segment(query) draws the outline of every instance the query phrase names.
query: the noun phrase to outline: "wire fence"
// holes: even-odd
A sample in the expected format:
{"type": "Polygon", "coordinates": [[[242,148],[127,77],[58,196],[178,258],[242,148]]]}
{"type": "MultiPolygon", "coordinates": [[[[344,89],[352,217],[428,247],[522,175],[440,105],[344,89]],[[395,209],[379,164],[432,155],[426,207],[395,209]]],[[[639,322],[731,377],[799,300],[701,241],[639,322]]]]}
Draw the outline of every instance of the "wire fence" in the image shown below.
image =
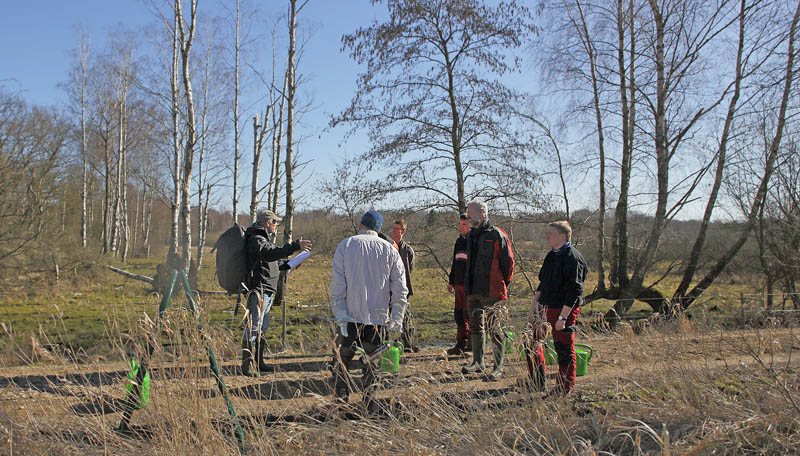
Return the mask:
{"type": "MultiPolygon", "coordinates": [[[[689,318],[712,324],[720,324],[728,326],[759,326],[781,324],[779,325],[794,326],[800,324],[800,293],[742,293],[736,294],[714,294],[704,295],[694,301],[690,307],[677,313],[689,318]],[[773,298],[773,305],[768,307],[769,296],[773,298]]],[[[452,317],[450,313],[444,314],[425,311],[424,306],[415,303],[415,318],[421,323],[435,325],[449,322],[452,317]]],[[[582,320],[602,319],[608,311],[608,305],[600,305],[596,300],[582,306],[582,320]]],[[[663,316],[647,311],[643,312],[639,310],[616,316],[615,320],[634,322],[644,320],[653,320],[663,316]]],[[[527,316],[529,307],[524,301],[530,302],[530,297],[523,300],[513,298],[510,302],[512,319],[523,319],[527,316]]],[[[606,302],[664,302],[665,298],[633,298],[631,299],[605,299],[606,302]]]]}

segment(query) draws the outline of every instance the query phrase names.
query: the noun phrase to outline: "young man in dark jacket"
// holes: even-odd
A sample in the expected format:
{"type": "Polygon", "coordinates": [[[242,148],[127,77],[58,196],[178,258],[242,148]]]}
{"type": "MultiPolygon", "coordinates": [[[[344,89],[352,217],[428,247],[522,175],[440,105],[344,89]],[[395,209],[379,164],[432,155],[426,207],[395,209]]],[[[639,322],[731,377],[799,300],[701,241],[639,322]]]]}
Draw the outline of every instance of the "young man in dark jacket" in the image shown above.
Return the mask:
{"type": "Polygon", "coordinates": [[[466,214],[461,214],[459,222],[459,236],[455,242],[453,253],[452,263],[449,275],[448,292],[453,293],[455,298],[454,317],[457,327],[456,343],[455,346],[447,350],[447,355],[451,356],[455,355],[459,355],[466,351],[471,351],[472,347],[469,330],[469,318],[466,303],[466,296],[464,288],[464,282],[467,266],[467,235],[470,230],[469,220],[466,214]]]}
{"type": "Polygon", "coordinates": [[[256,222],[245,231],[245,249],[247,257],[249,273],[245,282],[248,290],[247,305],[247,315],[248,321],[242,339],[242,375],[249,375],[255,354],[257,354],[259,372],[268,368],[264,363],[265,335],[270,323],[269,314],[274,294],[277,290],[279,275],[279,262],[285,261],[290,255],[299,250],[311,250],[311,241],[299,239],[280,248],[273,243],[278,225],[282,219],[269,210],[262,210],[257,213],[256,222]]]}
{"type": "MultiPolygon", "coordinates": [[[[546,307],[547,322],[551,324],[555,351],[557,355],[559,367],[558,384],[548,395],[566,395],[574,388],[576,375],[576,357],[574,343],[574,328],[583,298],[583,288],[588,268],[583,256],[571,243],[571,226],[565,221],[549,223],[547,230],[547,243],[552,248],[545,258],[539,273],[539,282],[532,306],[532,315],[539,305],[546,307]]],[[[545,361],[542,347],[538,347],[529,368],[535,384],[543,379],[545,361]]]]}
{"type": "Polygon", "coordinates": [[[470,317],[470,325],[473,355],[473,363],[461,369],[463,374],[480,373],[485,369],[484,356],[487,330],[491,335],[495,365],[487,380],[494,381],[501,379],[504,360],[504,337],[497,319],[496,305],[504,305],[508,297],[507,288],[513,278],[514,260],[508,237],[503,230],[492,225],[488,219],[488,210],[485,201],[474,200],[467,206],[467,213],[470,223],[471,229],[466,239],[468,260],[464,285],[470,317]]]}
{"type": "Polygon", "coordinates": [[[405,270],[406,283],[408,291],[407,299],[408,303],[404,316],[402,338],[402,342],[407,351],[419,352],[419,348],[415,342],[415,328],[413,320],[413,316],[410,310],[410,298],[413,294],[413,290],[411,278],[415,264],[415,253],[412,247],[403,238],[407,230],[407,222],[403,219],[399,219],[394,221],[392,229],[392,239],[396,245],[404,266],[405,270]]]}

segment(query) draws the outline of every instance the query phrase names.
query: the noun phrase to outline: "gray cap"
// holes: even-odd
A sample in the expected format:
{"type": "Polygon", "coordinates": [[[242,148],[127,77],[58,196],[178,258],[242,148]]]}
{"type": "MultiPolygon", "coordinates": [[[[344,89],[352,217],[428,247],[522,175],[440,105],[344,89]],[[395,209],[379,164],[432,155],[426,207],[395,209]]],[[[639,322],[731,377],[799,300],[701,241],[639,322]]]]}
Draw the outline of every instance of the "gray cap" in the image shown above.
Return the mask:
{"type": "Polygon", "coordinates": [[[256,223],[263,224],[271,220],[279,222],[283,219],[270,210],[266,209],[262,209],[257,212],[256,219],[256,223]]]}

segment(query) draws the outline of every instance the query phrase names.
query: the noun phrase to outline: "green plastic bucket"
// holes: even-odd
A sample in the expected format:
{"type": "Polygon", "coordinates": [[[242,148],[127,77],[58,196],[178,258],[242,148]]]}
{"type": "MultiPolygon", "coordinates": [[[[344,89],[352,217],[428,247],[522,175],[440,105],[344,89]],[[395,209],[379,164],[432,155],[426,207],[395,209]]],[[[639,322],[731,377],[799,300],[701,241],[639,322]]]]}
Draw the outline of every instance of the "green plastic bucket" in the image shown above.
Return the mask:
{"type": "MultiPolygon", "coordinates": [[[[150,403],[150,376],[149,372],[146,372],[144,377],[142,383],[136,405],[137,410],[143,408],[150,403]]],[[[140,366],[135,360],[131,360],[131,370],[126,374],[130,382],[126,384],[126,388],[129,393],[133,390],[133,385],[136,381],[140,367],[140,366]]]]}
{"type": "Polygon", "coordinates": [[[589,345],[583,344],[575,344],[576,358],[576,376],[583,376],[587,374],[588,365],[593,355],[593,349],[589,345]]]}
{"type": "MultiPolygon", "coordinates": [[[[593,350],[591,346],[584,344],[575,344],[576,358],[576,376],[583,376],[587,374],[588,370],[588,365],[593,355],[593,350]]],[[[552,339],[550,339],[545,346],[545,360],[547,365],[557,365],[558,363],[557,356],[552,339]]]]}
{"type": "Polygon", "coordinates": [[[380,364],[380,371],[386,373],[399,373],[400,359],[404,350],[403,344],[399,342],[395,342],[392,346],[381,355],[380,364]]]}

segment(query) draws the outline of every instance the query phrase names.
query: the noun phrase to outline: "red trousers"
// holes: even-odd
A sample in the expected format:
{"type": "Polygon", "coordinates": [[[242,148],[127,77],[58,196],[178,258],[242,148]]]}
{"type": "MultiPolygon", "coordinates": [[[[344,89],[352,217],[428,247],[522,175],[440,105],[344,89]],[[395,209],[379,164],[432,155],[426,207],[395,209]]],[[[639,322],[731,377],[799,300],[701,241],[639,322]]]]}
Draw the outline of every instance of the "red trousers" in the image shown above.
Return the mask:
{"type": "Polygon", "coordinates": [[[454,319],[457,325],[456,346],[460,348],[471,348],[471,343],[469,327],[469,319],[465,291],[463,285],[455,285],[454,288],[455,300],[454,315],[454,319]]]}
{"type": "MultiPolygon", "coordinates": [[[[547,308],[547,320],[553,328],[552,332],[554,345],[558,360],[559,367],[558,382],[558,386],[565,391],[570,391],[574,389],[576,376],[576,366],[575,339],[574,330],[570,328],[575,325],[580,306],[575,306],[567,318],[564,330],[556,331],[555,326],[561,312],[561,308],[547,308]]],[[[529,361],[529,370],[534,371],[534,367],[545,366],[545,360],[543,347],[540,347],[531,354],[533,355],[529,361]]]]}

